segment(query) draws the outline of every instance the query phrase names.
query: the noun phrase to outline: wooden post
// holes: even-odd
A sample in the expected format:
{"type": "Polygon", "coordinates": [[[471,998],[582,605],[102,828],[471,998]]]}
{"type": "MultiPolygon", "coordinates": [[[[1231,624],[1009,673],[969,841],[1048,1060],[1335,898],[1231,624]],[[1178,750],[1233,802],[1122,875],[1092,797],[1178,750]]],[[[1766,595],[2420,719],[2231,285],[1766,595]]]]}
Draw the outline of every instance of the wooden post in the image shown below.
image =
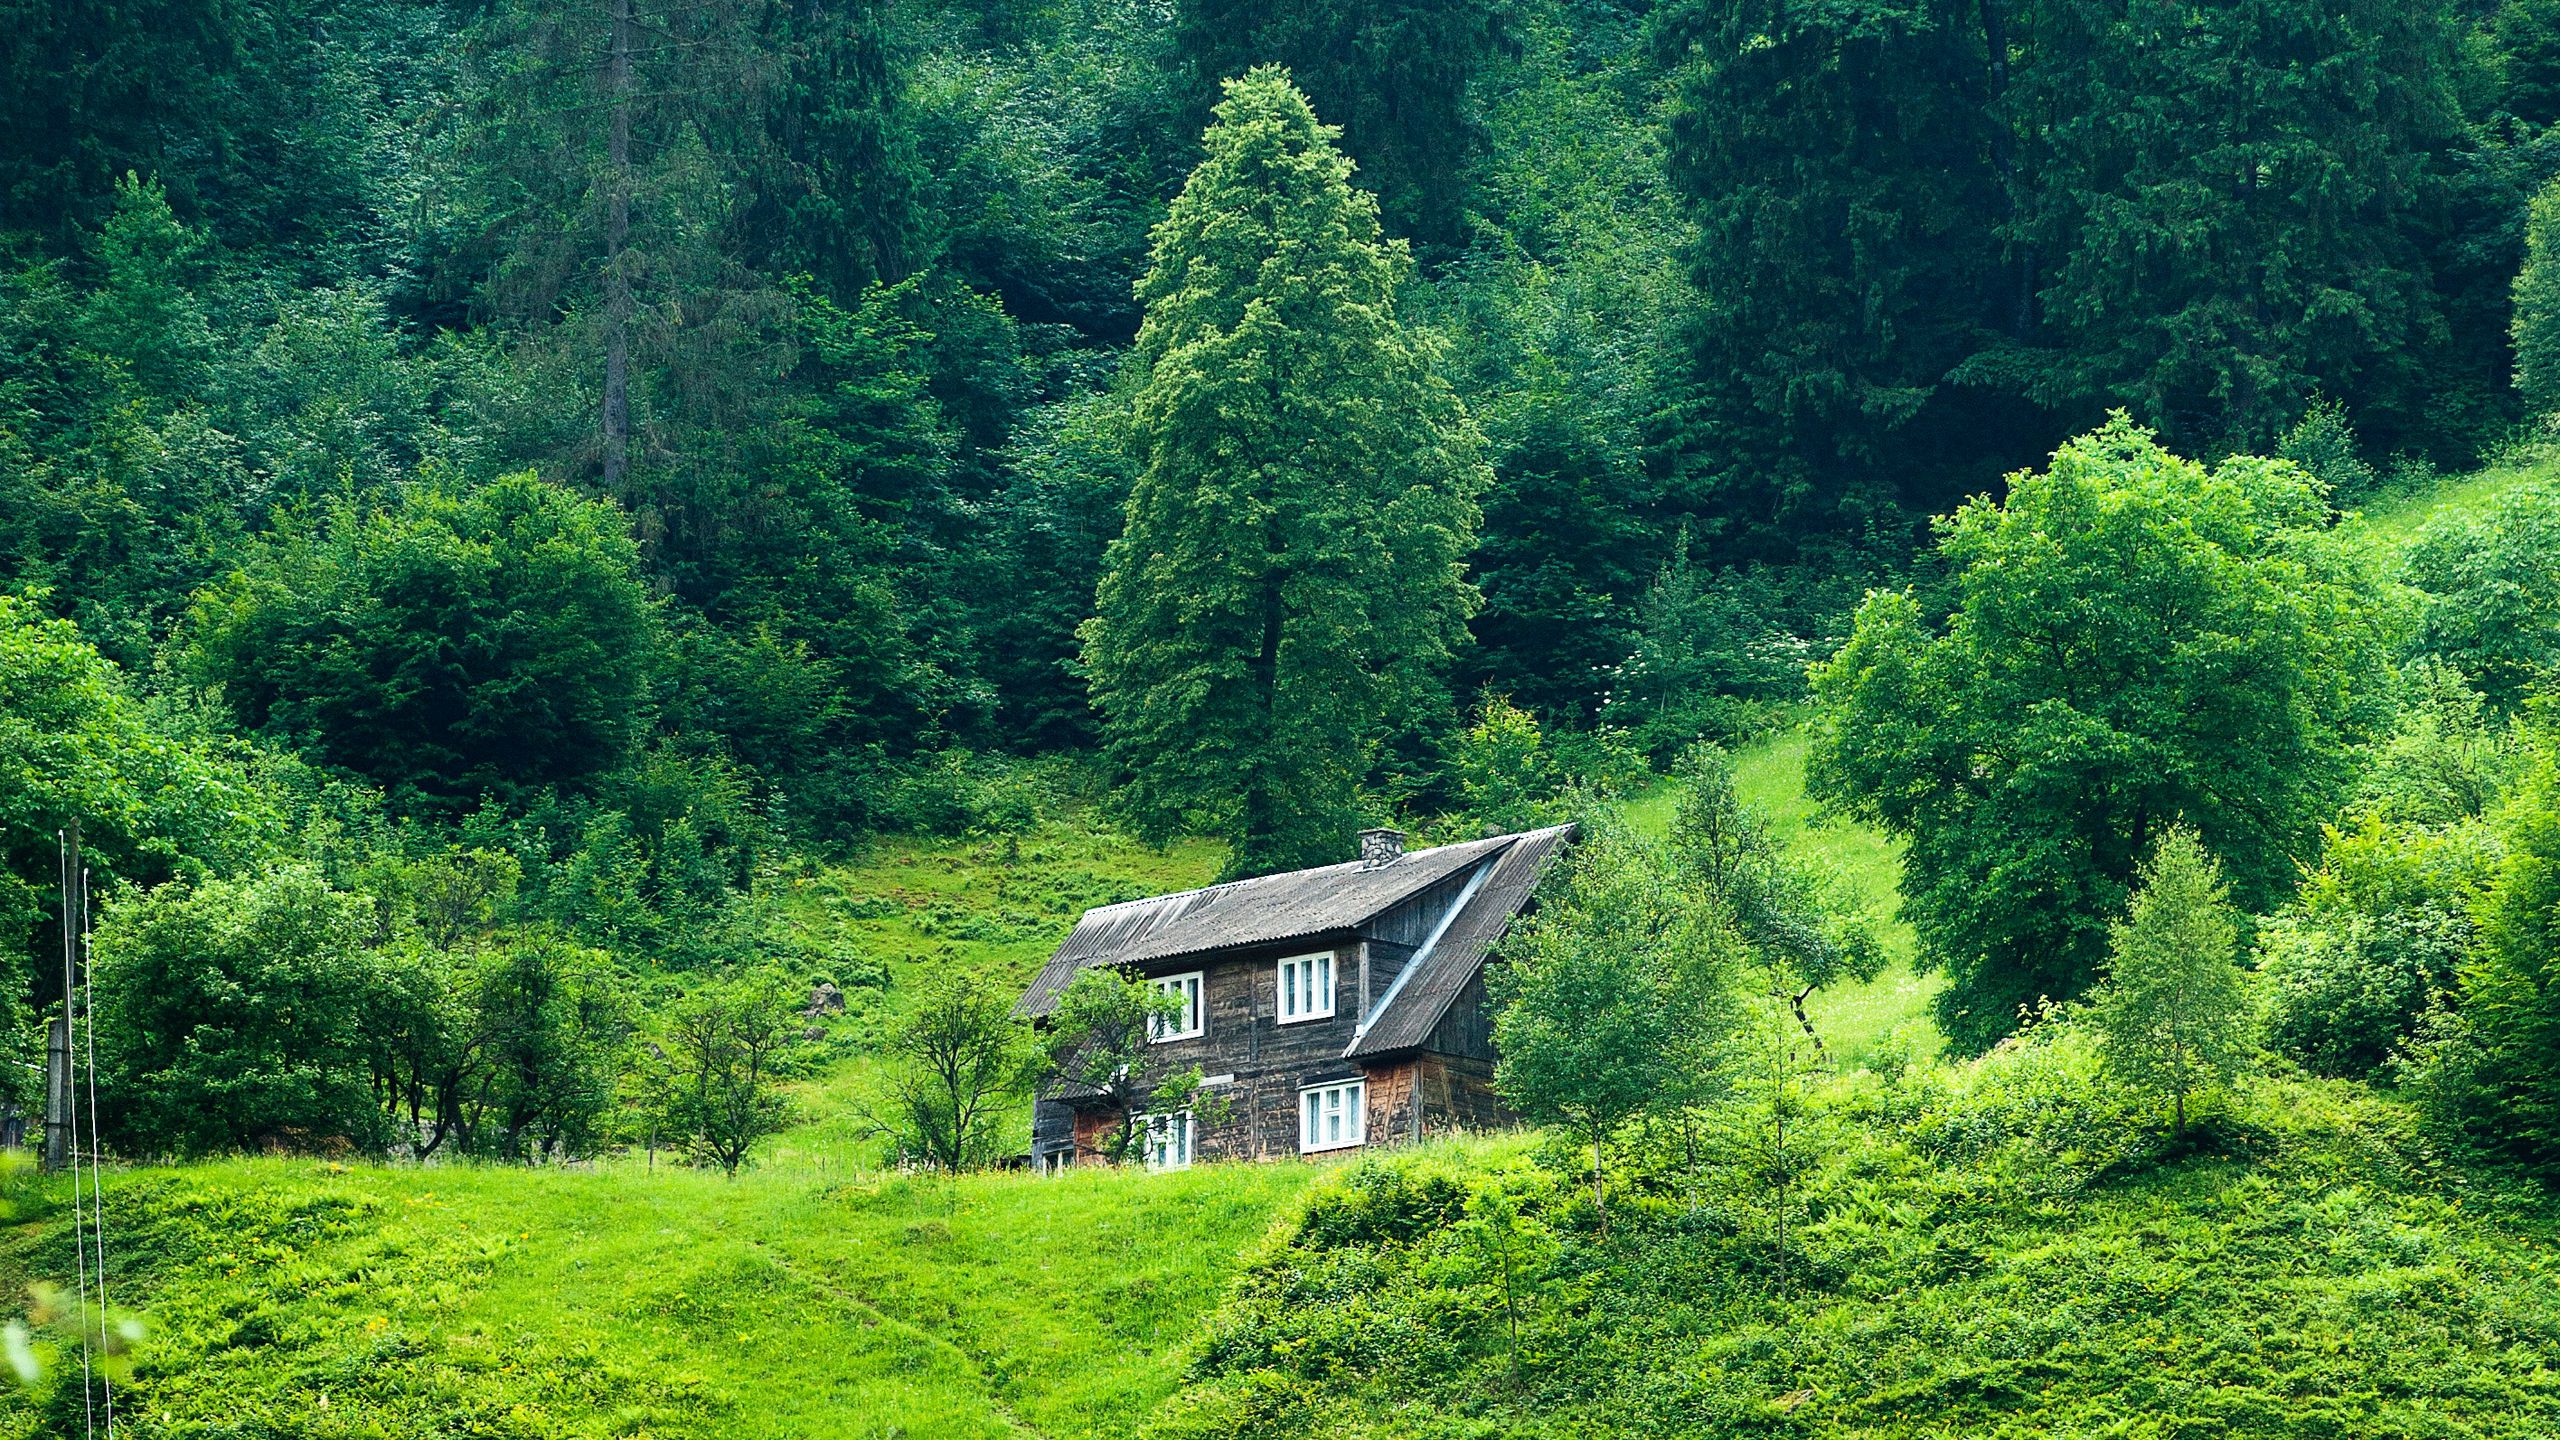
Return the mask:
{"type": "Polygon", "coordinates": [[[63,992],[61,1010],[48,1027],[41,1163],[46,1171],[60,1171],[73,1162],[75,1124],[71,1015],[75,986],[75,949],[79,932],[80,834],[76,817],[61,835],[61,923],[63,992]]]}
{"type": "Polygon", "coordinates": [[[67,999],[64,1010],[49,1023],[46,1056],[46,1076],[41,1163],[46,1171],[59,1171],[68,1167],[74,1159],[72,1152],[74,1091],[71,1076],[72,1045],[67,999]]]}

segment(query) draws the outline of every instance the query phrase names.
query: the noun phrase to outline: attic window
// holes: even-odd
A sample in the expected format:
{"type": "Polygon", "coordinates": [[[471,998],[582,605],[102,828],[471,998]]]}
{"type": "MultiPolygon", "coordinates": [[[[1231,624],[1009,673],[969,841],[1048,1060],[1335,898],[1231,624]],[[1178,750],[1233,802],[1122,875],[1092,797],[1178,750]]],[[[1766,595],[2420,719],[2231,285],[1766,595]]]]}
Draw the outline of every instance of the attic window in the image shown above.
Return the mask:
{"type": "Polygon", "coordinates": [[[1365,1140],[1365,1080],[1353,1080],[1301,1090],[1301,1153],[1309,1153],[1361,1146],[1365,1140]]]}
{"type": "Polygon", "coordinates": [[[1335,1012],[1334,956],[1329,952],[1286,958],[1277,963],[1277,1021],[1282,1024],[1332,1017],[1335,1012]]]}
{"type": "Polygon", "coordinates": [[[1154,978],[1151,983],[1158,993],[1174,995],[1180,1003],[1180,1009],[1170,1017],[1151,1017],[1150,1041],[1158,1043],[1200,1036],[1204,1033],[1203,972],[1188,973],[1154,978]]]}

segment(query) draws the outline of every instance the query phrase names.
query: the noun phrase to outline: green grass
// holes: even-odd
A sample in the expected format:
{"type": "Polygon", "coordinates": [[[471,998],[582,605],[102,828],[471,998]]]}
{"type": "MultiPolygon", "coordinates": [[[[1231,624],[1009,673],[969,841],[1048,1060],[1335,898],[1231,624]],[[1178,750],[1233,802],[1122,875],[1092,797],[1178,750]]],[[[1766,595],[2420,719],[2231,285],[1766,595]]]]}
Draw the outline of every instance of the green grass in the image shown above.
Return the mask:
{"type": "Polygon", "coordinates": [[[2153,1106],[2129,1113],[2073,1067],[2037,1066],[2006,1090],[1838,1088],[1795,1127],[1802,1169],[1783,1243],[1771,1223],[1773,1198],[1749,1163],[1682,1164],[1682,1147],[1622,1158],[1614,1223],[1602,1234],[1580,1176],[1456,1176],[1457,1195],[1418,1161],[1385,1162],[1407,1178],[1327,1188],[1297,1236],[1257,1264],[1211,1325],[1201,1383],[1159,1420],[1158,1436],[1254,1440],[1321,1434],[1351,1440],[1528,1440],[1545,1436],[1798,1437],[1802,1440],[2206,1440],[2541,1440],[2560,1432],[2560,1254],[2549,1193],[2510,1176],[2448,1165],[2414,1137],[2401,1110],[2356,1085],[2269,1084],[2247,1093],[2189,1145],[2167,1144],[2153,1106]],[[1514,1354],[1499,1270],[1457,1205],[1465,1189],[1500,1183],[1523,1197],[1526,1272],[1514,1354]]]}
{"type": "Polygon", "coordinates": [[[855,860],[791,878],[780,896],[784,919],[800,951],[844,957],[843,976],[874,975],[886,983],[854,990],[851,1018],[841,1026],[854,1050],[794,1087],[802,1120],[769,1151],[774,1161],[856,1173],[877,1164],[881,1150],[860,1115],[877,1073],[861,1042],[875,1040],[904,1012],[925,981],[938,972],[956,970],[983,975],[1012,990],[1022,989],[1089,906],[1206,885],[1223,865],[1224,851],[1211,842],[1189,841],[1156,851],[1073,811],[1014,839],[967,840],[884,837],[855,860]]]}
{"type": "MultiPolygon", "coordinates": [[[[1744,803],[1762,818],[1779,844],[1834,878],[1844,895],[1877,919],[1889,965],[1874,981],[1819,990],[1808,1002],[1808,1014],[1840,1063],[1851,1068],[1869,1062],[1889,1039],[1923,1057],[1936,1055],[1940,1043],[1928,1009],[1944,978],[1914,970],[1914,934],[1899,913],[1900,845],[1878,829],[1856,821],[1824,815],[1805,787],[1804,772],[1809,737],[1802,728],[1789,728],[1757,740],[1734,752],[1737,789],[1744,803]]],[[[1666,782],[1623,803],[1621,813],[1638,831],[1658,835],[1667,831],[1681,794],[1678,785],[1666,782]]]]}
{"type": "Polygon", "coordinates": [[[1925,1055],[1935,1055],[1939,1038],[1928,1018],[1930,1004],[1945,979],[1916,971],[1913,964],[1916,945],[1910,926],[1899,916],[1900,844],[1870,825],[1824,815],[1805,789],[1804,772],[1809,736],[1794,728],[1762,739],[1735,754],[1737,788],[1744,802],[1764,817],[1778,841],[1835,878],[1843,893],[1876,917],[1889,965],[1874,981],[1819,990],[1808,1001],[1808,1014],[1844,1066],[1865,1064],[1890,1037],[1925,1055]]]}
{"type": "Polygon", "coordinates": [[[2517,459],[2464,475],[2446,478],[2438,485],[2411,493],[2377,496],[2362,507],[2359,523],[2388,545],[2404,545],[2435,516],[2483,509],[2505,491],[2527,480],[2560,474],[2560,453],[2530,450],[2517,459]]]}
{"type": "MultiPolygon", "coordinates": [[[[1320,1170],[1305,1165],[1207,1166],[1176,1175],[1089,1171],[1053,1180],[1014,1175],[837,1183],[778,1168],[731,1182],[690,1170],[345,1167],[288,1161],[240,1161],[109,1176],[118,1302],[149,1317],[140,1369],[121,1390],[131,1435],[145,1437],[862,1437],[1108,1436],[1124,1433],[1174,1387],[1177,1353],[1252,1250],[1320,1170]]],[[[0,1277],[13,1285],[71,1271],[64,1234],[42,1204],[0,1243],[0,1277]]],[[[0,1436],[53,1436],[77,1416],[75,1390],[45,1402],[0,1392],[0,1436]]]]}

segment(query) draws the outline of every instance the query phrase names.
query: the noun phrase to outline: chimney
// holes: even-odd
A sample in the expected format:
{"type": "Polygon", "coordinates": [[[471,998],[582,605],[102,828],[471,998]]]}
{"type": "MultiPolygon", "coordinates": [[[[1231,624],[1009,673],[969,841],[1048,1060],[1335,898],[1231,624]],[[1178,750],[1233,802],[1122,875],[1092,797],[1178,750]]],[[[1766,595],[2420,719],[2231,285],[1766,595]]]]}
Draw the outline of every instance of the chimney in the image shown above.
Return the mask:
{"type": "Polygon", "coordinates": [[[1404,854],[1405,834],[1401,830],[1390,828],[1375,828],[1358,831],[1359,861],[1365,867],[1380,867],[1392,864],[1404,854]]]}

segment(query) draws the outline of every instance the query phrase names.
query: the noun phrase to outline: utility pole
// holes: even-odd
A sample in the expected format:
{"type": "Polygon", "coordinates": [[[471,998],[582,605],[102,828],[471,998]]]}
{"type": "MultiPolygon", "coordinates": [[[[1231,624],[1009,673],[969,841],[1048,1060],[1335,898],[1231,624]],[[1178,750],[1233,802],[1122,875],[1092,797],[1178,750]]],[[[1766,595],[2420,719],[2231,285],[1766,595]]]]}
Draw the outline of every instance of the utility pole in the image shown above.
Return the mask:
{"type": "Polygon", "coordinates": [[[79,899],[75,893],[82,885],[79,827],[76,818],[60,837],[62,865],[61,879],[63,983],[61,1009],[48,1026],[46,1055],[41,1164],[46,1171],[60,1171],[72,1163],[75,1129],[75,1099],[72,1074],[71,1013],[76,986],[74,974],[79,943],[79,899]]]}

